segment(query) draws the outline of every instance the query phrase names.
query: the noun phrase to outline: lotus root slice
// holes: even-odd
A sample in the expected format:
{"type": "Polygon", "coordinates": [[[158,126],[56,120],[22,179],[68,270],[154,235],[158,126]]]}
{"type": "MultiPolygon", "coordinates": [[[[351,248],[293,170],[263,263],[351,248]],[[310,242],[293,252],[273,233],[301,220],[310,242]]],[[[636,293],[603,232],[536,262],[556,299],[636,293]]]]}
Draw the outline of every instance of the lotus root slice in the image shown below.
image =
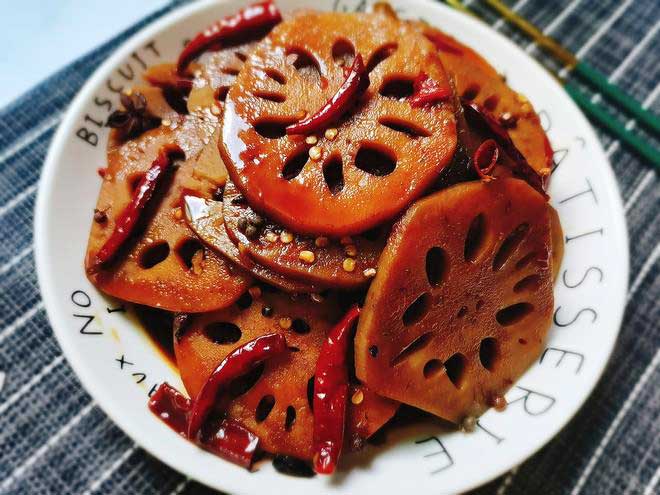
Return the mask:
{"type": "MultiPolygon", "coordinates": [[[[312,456],[313,411],[310,404],[315,368],[321,345],[328,331],[340,317],[340,311],[330,297],[322,304],[312,303],[308,297],[299,296],[296,300],[281,292],[264,292],[261,297],[253,300],[248,308],[234,305],[226,309],[197,316],[183,337],[175,343],[175,352],[182,379],[189,394],[194,398],[206,379],[226,355],[238,346],[261,335],[276,332],[284,333],[291,352],[272,359],[233,386],[230,392],[233,398],[227,408],[228,416],[238,420],[260,437],[262,448],[269,452],[290,455],[309,460],[312,456]],[[270,316],[264,316],[262,311],[265,306],[272,309],[270,316]]],[[[358,446],[393,416],[398,403],[377,396],[362,384],[352,384],[351,399],[358,391],[362,391],[362,400],[349,403],[345,436],[348,446],[358,446]]]]}
{"type": "Polygon", "coordinates": [[[340,237],[360,233],[396,216],[426,189],[451,160],[456,144],[456,128],[451,99],[426,108],[412,108],[408,100],[413,91],[413,80],[423,72],[443,86],[450,84],[432,44],[409,25],[382,15],[308,12],[280,24],[254,49],[227,95],[220,148],[233,181],[254,209],[290,230],[304,234],[340,237]],[[346,70],[357,53],[362,56],[369,71],[370,85],[357,104],[336,125],[313,136],[285,135],[285,127],[320,109],[344,82],[346,70]]]}
{"type": "Polygon", "coordinates": [[[552,245],[549,207],[542,196],[522,180],[508,178],[458,184],[418,201],[396,225],[380,260],[378,272],[369,290],[355,340],[356,375],[378,394],[409,404],[453,422],[460,422],[464,417],[479,415],[507,390],[538,357],[551,322],[553,305],[551,253],[552,245]]]}

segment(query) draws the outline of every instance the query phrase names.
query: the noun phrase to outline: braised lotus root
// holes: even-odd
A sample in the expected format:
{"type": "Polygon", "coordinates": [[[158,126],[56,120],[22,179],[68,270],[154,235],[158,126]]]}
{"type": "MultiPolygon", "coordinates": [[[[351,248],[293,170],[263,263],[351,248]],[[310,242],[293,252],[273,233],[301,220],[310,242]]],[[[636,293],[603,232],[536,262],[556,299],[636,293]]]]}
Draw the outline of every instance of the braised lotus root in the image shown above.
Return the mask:
{"type": "Polygon", "coordinates": [[[303,293],[320,292],[320,288],[282,275],[254,262],[247,253],[241,253],[238,247],[232,242],[227,233],[224,223],[222,201],[215,201],[192,196],[188,196],[184,199],[186,219],[189,226],[206,245],[217,251],[234,263],[249,272],[255,277],[269,284],[291,293],[303,293]]]}
{"type": "Polygon", "coordinates": [[[425,191],[451,159],[457,143],[452,99],[421,108],[414,108],[407,99],[414,93],[414,79],[424,74],[442,86],[448,86],[448,80],[434,46],[411,26],[378,14],[350,14],[305,12],[279,25],[254,49],[227,95],[220,150],[233,181],[252,207],[292,231],[305,234],[341,237],[365,231],[396,216],[425,191]],[[354,107],[335,124],[313,136],[286,135],[286,127],[318,111],[344,83],[347,69],[357,54],[361,55],[369,72],[370,85],[354,107]]]}
{"type": "Polygon", "coordinates": [[[539,119],[530,102],[521,94],[511,89],[501,75],[480,55],[470,48],[445,33],[422,22],[413,22],[415,26],[431,40],[434,41],[443,64],[448,73],[454,78],[457,91],[464,100],[475,102],[508,129],[509,134],[513,142],[535,171],[545,178],[549,173],[552,165],[553,153],[539,119]]]}
{"type": "Polygon", "coordinates": [[[356,375],[378,394],[409,404],[454,422],[482,413],[496,397],[501,396],[537,358],[552,320],[553,301],[551,255],[552,244],[549,207],[542,196],[523,181],[509,178],[483,182],[471,182],[456,185],[416,202],[396,225],[380,260],[378,272],[369,290],[355,340],[356,375]]]}
{"type": "MultiPolygon", "coordinates": [[[[218,311],[197,316],[181,339],[175,342],[175,352],[182,379],[190,396],[195,397],[208,376],[227,354],[240,345],[259,336],[274,332],[284,333],[291,352],[268,361],[230,388],[231,401],[226,408],[229,417],[237,420],[259,436],[262,446],[266,451],[308,459],[312,456],[313,415],[310,404],[312,379],[321,345],[327,332],[336,321],[340,312],[331,299],[326,299],[323,304],[317,304],[302,296],[296,299],[282,293],[265,292],[258,298],[253,299],[249,307],[242,309],[237,305],[218,311]]],[[[350,392],[346,436],[348,445],[357,447],[391,418],[397,407],[397,403],[377,396],[363,385],[353,384],[350,392]]]]}
{"type": "Polygon", "coordinates": [[[369,271],[374,269],[387,238],[388,230],[385,226],[364,234],[342,239],[303,236],[289,232],[271,223],[256,213],[246,204],[245,197],[239,193],[230,180],[224,190],[224,223],[228,234],[232,241],[247,252],[256,262],[284,276],[326,288],[352,288],[364,285],[370,281],[369,271]]]}
{"type": "Polygon", "coordinates": [[[111,143],[108,154],[108,163],[96,208],[96,212],[89,239],[86,262],[90,280],[103,292],[128,301],[175,311],[192,312],[207,311],[227,306],[239,297],[250,281],[249,276],[203,246],[186,224],[182,212],[182,199],[183,193],[209,197],[226,178],[223,170],[218,168],[217,163],[205,162],[197,159],[210,142],[211,130],[218,124],[206,120],[203,114],[179,118],[170,125],[151,130],[137,138],[124,143],[111,143]],[[91,273],[94,257],[113,231],[116,219],[130,201],[135,187],[163,146],[176,142],[185,155],[178,168],[169,176],[148,207],[146,224],[124,249],[122,255],[110,266],[91,273]]]}

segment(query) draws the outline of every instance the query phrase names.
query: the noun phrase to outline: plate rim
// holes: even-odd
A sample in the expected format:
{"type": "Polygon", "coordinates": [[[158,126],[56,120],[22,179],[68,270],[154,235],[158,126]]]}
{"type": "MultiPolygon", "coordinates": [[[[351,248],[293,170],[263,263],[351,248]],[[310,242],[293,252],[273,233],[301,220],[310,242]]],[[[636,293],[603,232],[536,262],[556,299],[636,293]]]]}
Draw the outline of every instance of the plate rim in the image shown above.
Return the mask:
{"type": "MultiPolygon", "coordinates": [[[[179,462],[179,457],[158,449],[158,442],[140,434],[139,430],[122,411],[118,401],[103,387],[96,387],[96,381],[72,339],[66,334],[64,326],[57,317],[58,303],[53,292],[47,289],[54,284],[46,267],[47,233],[46,211],[52,191],[48,186],[52,181],[78,115],[109,73],[117,67],[131,52],[135,47],[174,24],[205,10],[226,3],[230,0],[201,0],[188,5],[178,7],[162,17],[148,24],[122,43],[93,73],[86,81],[67,108],[64,116],[51,142],[41,173],[34,210],[34,237],[35,261],[39,289],[49,321],[64,355],[88,394],[107,416],[137,445],[182,475],[216,489],[228,490],[234,493],[247,493],[241,483],[242,476],[227,476],[221,488],[208,476],[200,475],[179,462]]],[[[623,284],[612,289],[622,297],[616,312],[616,336],[612,340],[603,359],[575,409],[562,421],[549,430],[544,440],[526,450],[505,469],[494,470],[476,481],[468,481],[460,490],[470,490],[486,484],[527,460],[554,438],[575,416],[584,406],[598,384],[611,359],[614,348],[620,336],[622,322],[625,310],[629,281],[630,257],[628,234],[623,203],[613,169],[599,139],[590,123],[572,100],[567,97],[565,102],[582,120],[589,139],[596,144],[595,152],[599,155],[598,161],[603,162],[603,180],[607,186],[604,190],[615,214],[612,220],[612,227],[617,231],[613,241],[623,247],[624,260],[622,268],[623,284]]],[[[541,64],[526,53],[520,47],[490,26],[433,0],[413,0],[438,10],[448,17],[450,23],[452,18],[471,25],[475,30],[496,37],[512,51],[517,52],[538,68],[545,71],[541,64]]],[[[548,76],[546,82],[562,92],[561,86],[548,76]]],[[[219,469],[226,468],[230,464],[220,461],[219,469]]]]}

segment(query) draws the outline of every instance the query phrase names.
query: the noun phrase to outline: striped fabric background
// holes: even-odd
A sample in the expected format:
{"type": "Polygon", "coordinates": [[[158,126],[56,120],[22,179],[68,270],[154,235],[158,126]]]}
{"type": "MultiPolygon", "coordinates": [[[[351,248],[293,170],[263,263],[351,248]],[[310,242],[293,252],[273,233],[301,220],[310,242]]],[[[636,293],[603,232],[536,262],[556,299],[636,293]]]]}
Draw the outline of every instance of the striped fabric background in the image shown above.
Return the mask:
{"type": "MultiPolygon", "coordinates": [[[[183,2],[177,1],[55,75],[0,112],[0,383],[0,494],[207,494],[216,493],[184,478],[139,449],[104,414],[81,387],[52,335],[38,291],[32,247],[33,210],[40,169],[51,139],[67,105],[94,69],[127,37],[148,22],[183,2]]],[[[479,495],[556,494],[656,494],[660,492],[660,194],[657,173],[602,131],[600,137],[613,165],[624,201],[630,236],[631,266],[630,292],[622,332],[609,368],[591,398],[573,421],[537,455],[499,479],[474,492],[479,495]]],[[[660,114],[660,2],[656,0],[520,0],[508,3],[603,72],[655,112],[660,114]]],[[[512,38],[531,54],[539,57],[538,49],[485,9],[494,28],[512,38]]],[[[480,9],[478,1],[467,2],[480,9]]]]}

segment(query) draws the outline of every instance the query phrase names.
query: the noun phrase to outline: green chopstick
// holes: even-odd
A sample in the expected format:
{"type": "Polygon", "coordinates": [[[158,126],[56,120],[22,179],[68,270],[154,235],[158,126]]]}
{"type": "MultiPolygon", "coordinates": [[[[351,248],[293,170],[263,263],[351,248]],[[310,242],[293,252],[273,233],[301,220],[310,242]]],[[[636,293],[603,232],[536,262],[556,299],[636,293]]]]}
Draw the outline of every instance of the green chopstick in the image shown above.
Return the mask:
{"type": "Polygon", "coordinates": [[[579,61],[576,56],[552,38],[546,35],[538,28],[530,22],[512,10],[500,0],[483,0],[486,4],[519,29],[536,41],[540,47],[563,63],[568,71],[582,78],[632,116],[649,129],[660,135],[660,117],[642,107],[637,100],[627,94],[616,85],[611,83],[605,75],[584,61],[579,61]]]}
{"type": "Polygon", "coordinates": [[[644,158],[660,169],[660,152],[650,145],[643,139],[626,128],[624,124],[612,114],[604,108],[593,102],[590,96],[585,93],[576,85],[570,82],[565,82],[564,87],[568,93],[579,107],[595,121],[616,136],[627,145],[635,150],[644,158]]]}
{"type": "MultiPolygon", "coordinates": [[[[660,133],[660,119],[652,113],[646,110],[634,99],[625,94],[621,89],[610,83],[606,77],[596,69],[584,62],[578,61],[574,55],[552,38],[544,34],[535,26],[514,12],[498,0],[483,0],[506,19],[532,38],[536,43],[563,63],[566,68],[592,83],[596,88],[600,89],[603,95],[608,97],[650,129],[660,133]]],[[[549,72],[563,85],[569,95],[574,101],[589,117],[607,130],[634,151],[660,169],[660,151],[656,149],[646,141],[628,128],[619,118],[597,103],[586,93],[577,86],[546,67],[549,72]]],[[[478,13],[459,0],[443,0],[446,4],[460,11],[479,17],[478,13]]]]}

